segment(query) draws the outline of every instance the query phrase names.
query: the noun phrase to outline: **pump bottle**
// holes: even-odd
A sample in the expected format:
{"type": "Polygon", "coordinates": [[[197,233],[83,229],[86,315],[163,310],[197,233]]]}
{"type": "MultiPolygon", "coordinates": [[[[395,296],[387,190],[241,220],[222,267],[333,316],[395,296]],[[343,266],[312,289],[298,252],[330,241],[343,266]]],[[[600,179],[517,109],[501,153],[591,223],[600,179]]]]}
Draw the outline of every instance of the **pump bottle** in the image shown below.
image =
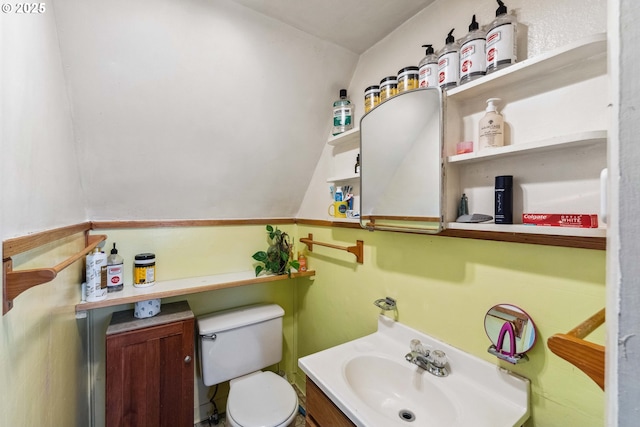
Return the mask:
{"type": "Polygon", "coordinates": [[[421,45],[426,48],[425,56],[419,63],[419,87],[438,87],[438,57],[436,56],[432,45],[421,45]]]}
{"type": "Polygon", "coordinates": [[[351,102],[347,97],[347,89],[340,89],[339,94],[339,99],[333,103],[333,126],[332,135],[337,135],[353,128],[353,106],[351,102]]]}
{"type": "Polygon", "coordinates": [[[480,120],[479,127],[479,149],[499,147],[504,146],[504,128],[503,117],[498,113],[495,103],[502,101],[498,98],[490,98],[487,101],[486,115],[480,120]]]}
{"type": "Polygon", "coordinates": [[[438,58],[438,78],[439,84],[442,89],[445,89],[458,86],[459,80],[459,48],[453,36],[454,29],[452,29],[447,36],[445,46],[440,50],[438,58]]]}
{"type": "Polygon", "coordinates": [[[472,21],[469,26],[469,33],[461,40],[460,55],[460,85],[486,75],[486,56],[485,47],[486,41],[485,36],[485,32],[479,29],[479,25],[476,19],[476,15],[473,15],[472,21]]]}
{"type": "Polygon", "coordinates": [[[107,258],[107,289],[108,293],[119,291],[123,290],[123,284],[124,270],[123,266],[124,260],[118,253],[116,247],[116,243],[114,243],[109,256],[107,258]]]}
{"type": "Polygon", "coordinates": [[[490,23],[486,38],[486,59],[487,67],[486,72],[488,74],[516,63],[517,57],[517,22],[515,16],[507,13],[507,8],[502,0],[497,0],[499,6],[496,12],[496,18],[490,23]]]}

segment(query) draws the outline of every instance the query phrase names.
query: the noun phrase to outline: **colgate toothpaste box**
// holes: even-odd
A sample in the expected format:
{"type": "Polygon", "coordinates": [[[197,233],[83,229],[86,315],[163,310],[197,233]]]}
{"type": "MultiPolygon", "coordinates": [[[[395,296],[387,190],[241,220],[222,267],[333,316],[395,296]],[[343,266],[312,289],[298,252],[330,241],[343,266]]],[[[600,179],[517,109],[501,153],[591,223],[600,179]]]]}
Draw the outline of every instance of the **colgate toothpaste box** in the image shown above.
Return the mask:
{"type": "Polygon", "coordinates": [[[574,227],[581,228],[598,228],[598,216],[595,214],[549,214],[527,213],[523,213],[522,218],[523,224],[529,225],[544,226],[574,227]]]}

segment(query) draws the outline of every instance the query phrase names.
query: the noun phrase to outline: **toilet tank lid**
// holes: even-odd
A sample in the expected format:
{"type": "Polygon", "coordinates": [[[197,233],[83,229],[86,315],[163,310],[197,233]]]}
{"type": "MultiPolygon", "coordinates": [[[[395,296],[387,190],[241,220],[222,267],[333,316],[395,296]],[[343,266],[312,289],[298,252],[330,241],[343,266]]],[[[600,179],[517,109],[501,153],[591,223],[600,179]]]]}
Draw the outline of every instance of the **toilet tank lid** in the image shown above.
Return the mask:
{"type": "Polygon", "coordinates": [[[212,334],[269,320],[284,316],[284,311],[278,304],[259,304],[231,309],[198,316],[197,321],[200,335],[212,334]]]}

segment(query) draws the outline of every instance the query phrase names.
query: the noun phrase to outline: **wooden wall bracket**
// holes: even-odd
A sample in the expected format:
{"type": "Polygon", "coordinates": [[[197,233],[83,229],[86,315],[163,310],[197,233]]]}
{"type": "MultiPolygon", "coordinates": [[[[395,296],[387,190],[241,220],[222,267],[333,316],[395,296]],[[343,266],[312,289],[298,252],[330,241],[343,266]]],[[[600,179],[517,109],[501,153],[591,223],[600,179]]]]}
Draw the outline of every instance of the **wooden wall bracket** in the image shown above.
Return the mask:
{"type": "Polygon", "coordinates": [[[3,259],[3,315],[7,313],[13,306],[13,300],[23,292],[35,286],[52,281],[57,275],[60,272],[70,265],[79,260],[94,249],[103,241],[107,239],[107,235],[86,235],[85,242],[85,248],[53,267],[49,268],[42,268],[13,271],[12,258],[3,259]]]}
{"type": "Polygon", "coordinates": [[[605,309],[602,309],[566,334],[555,334],[547,340],[548,347],[554,353],[560,357],[568,361],[583,371],[604,390],[605,347],[601,345],[595,344],[584,340],[585,337],[605,322],[605,309]]]}
{"type": "Polygon", "coordinates": [[[346,251],[355,255],[358,263],[363,264],[363,240],[357,240],[355,246],[350,246],[348,247],[335,245],[316,241],[313,240],[313,234],[309,233],[307,238],[299,238],[300,242],[306,245],[309,251],[312,252],[313,250],[313,244],[317,245],[331,248],[346,251]]]}

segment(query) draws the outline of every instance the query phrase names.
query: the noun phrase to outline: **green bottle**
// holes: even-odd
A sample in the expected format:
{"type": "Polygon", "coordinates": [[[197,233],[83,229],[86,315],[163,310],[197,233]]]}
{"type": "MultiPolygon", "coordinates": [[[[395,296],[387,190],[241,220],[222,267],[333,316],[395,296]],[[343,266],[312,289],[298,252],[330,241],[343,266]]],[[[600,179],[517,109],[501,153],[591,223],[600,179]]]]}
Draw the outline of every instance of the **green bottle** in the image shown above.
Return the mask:
{"type": "Polygon", "coordinates": [[[347,97],[347,89],[341,89],[339,93],[340,98],[333,103],[333,126],[332,135],[337,135],[353,128],[353,106],[351,102],[347,97]]]}

